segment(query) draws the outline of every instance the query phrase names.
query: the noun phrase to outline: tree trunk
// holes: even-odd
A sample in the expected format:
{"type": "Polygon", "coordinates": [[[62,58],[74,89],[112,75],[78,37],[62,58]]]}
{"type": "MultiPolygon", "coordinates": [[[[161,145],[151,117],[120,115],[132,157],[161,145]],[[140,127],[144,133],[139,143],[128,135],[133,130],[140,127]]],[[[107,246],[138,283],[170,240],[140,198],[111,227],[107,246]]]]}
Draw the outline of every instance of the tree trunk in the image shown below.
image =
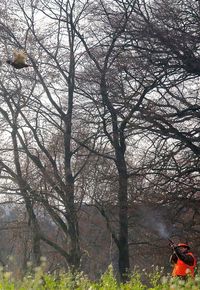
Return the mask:
{"type": "Polygon", "coordinates": [[[32,202],[27,191],[26,184],[23,179],[23,174],[21,169],[20,160],[16,135],[17,135],[17,125],[13,126],[12,137],[14,152],[14,158],[17,176],[17,179],[21,194],[24,200],[29,219],[29,224],[31,227],[32,245],[33,265],[35,266],[39,266],[40,262],[41,255],[40,238],[40,228],[37,219],[36,215],[35,215],[32,202]]]}
{"type": "Polygon", "coordinates": [[[34,212],[33,207],[31,204],[31,202],[29,202],[30,206],[30,208],[26,201],[26,206],[29,216],[29,221],[31,233],[32,241],[32,255],[33,265],[35,266],[39,266],[41,262],[41,253],[40,236],[40,227],[38,223],[37,218],[34,212]]]}
{"type": "MultiPolygon", "coordinates": [[[[78,226],[78,222],[75,203],[74,198],[74,179],[72,175],[71,166],[71,124],[72,112],[70,112],[70,107],[68,108],[68,112],[69,114],[67,119],[66,117],[65,128],[65,134],[64,138],[65,146],[65,172],[66,194],[66,218],[68,225],[68,233],[69,237],[68,242],[69,256],[70,258],[68,262],[70,268],[74,269],[72,268],[78,269],[80,264],[80,250],[79,241],[78,226]]],[[[71,110],[72,108],[72,103],[71,105],[71,110]]]]}
{"type": "Polygon", "coordinates": [[[68,26],[69,39],[70,43],[70,62],[69,66],[68,89],[68,97],[67,101],[68,103],[68,107],[67,112],[64,119],[64,150],[65,172],[66,196],[66,218],[68,225],[68,233],[69,237],[68,244],[69,254],[68,263],[71,269],[78,269],[80,265],[80,256],[79,233],[78,228],[77,209],[75,204],[74,193],[74,178],[72,174],[71,162],[72,152],[71,148],[72,132],[73,105],[75,83],[74,85],[75,77],[75,69],[74,46],[74,40],[75,36],[72,27],[72,15],[70,14],[68,26]]]}
{"type": "Polygon", "coordinates": [[[128,208],[127,187],[128,179],[126,163],[124,156],[124,152],[119,148],[116,153],[117,160],[116,163],[118,171],[118,180],[119,184],[118,195],[119,219],[119,241],[118,245],[119,255],[118,262],[119,270],[121,281],[125,282],[127,280],[130,267],[129,258],[128,234],[128,208]]]}

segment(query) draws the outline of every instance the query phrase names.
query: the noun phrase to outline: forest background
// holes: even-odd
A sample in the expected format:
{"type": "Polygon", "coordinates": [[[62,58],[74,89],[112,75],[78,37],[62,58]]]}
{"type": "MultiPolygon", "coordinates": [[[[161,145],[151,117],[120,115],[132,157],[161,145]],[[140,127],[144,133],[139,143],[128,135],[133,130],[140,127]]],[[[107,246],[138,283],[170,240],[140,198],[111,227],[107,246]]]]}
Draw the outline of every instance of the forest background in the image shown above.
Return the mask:
{"type": "Polygon", "coordinates": [[[125,273],[136,266],[150,268],[152,264],[165,266],[169,270],[168,238],[190,242],[197,255],[199,250],[199,201],[200,110],[199,87],[200,65],[200,1],[174,0],[131,0],[96,1],[62,0],[0,1],[0,43],[1,59],[0,82],[0,152],[0,173],[1,213],[0,260],[3,267],[11,268],[14,272],[25,273],[30,262],[35,266],[39,265],[42,256],[46,256],[48,272],[71,268],[83,270],[93,278],[97,278],[111,263],[123,281],[125,273]],[[30,67],[17,70],[7,64],[6,59],[11,58],[15,49],[26,50],[30,67]]]}

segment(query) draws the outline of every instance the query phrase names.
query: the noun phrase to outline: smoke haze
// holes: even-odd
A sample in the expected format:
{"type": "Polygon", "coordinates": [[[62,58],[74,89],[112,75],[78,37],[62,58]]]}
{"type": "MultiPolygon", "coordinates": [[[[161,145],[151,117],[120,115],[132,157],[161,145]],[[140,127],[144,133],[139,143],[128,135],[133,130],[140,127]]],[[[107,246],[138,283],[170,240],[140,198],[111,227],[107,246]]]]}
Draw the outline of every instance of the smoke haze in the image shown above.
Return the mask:
{"type": "Polygon", "coordinates": [[[154,228],[158,233],[160,237],[166,239],[170,237],[170,235],[167,229],[165,224],[160,222],[156,223],[155,221],[155,226],[154,228]]]}
{"type": "Polygon", "coordinates": [[[144,207],[141,211],[142,216],[141,217],[141,222],[144,226],[145,227],[149,229],[159,236],[161,238],[166,239],[170,238],[170,231],[167,226],[164,220],[164,216],[161,211],[160,211],[144,207]]]}

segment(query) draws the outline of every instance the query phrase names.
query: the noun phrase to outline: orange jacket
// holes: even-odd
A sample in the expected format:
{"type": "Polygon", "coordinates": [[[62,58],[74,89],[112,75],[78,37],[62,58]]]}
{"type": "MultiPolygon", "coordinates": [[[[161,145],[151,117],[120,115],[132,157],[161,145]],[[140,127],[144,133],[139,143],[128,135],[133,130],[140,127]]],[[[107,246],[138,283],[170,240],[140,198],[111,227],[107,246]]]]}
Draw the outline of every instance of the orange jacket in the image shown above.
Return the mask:
{"type": "Polygon", "coordinates": [[[194,260],[194,262],[192,266],[190,266],[185,263],[180,259],[178,258],[177,262],[175,264],[172,272],[172,276],[184,276],[189,275],[193,277],[195,276],[194,272],[196,265],[197,262],[195,257],[194,256],[190,251],[188,254],[187,252],[187,254],[192,256],[194,260]]]}

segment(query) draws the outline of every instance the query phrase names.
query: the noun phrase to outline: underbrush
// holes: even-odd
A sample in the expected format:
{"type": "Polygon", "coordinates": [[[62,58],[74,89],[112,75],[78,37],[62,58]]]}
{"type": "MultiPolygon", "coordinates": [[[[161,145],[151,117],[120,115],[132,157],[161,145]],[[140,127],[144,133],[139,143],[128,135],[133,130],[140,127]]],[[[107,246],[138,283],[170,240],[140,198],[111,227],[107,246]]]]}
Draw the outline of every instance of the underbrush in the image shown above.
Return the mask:
{"type": "Polygon", "coordinates": [[[34,273],[28,274],[22,279],[18,279],[14,278],[11,272],[4,272],[3,269],[0,273],[0,290],[74,290],[135,290],[179,290],[185,289],[196,290],[200,290],[200,276],[198,273],[194,279],[190,279],[186,282],[181,280],[163,276],[162,270],[155,270],[150,274],[145,273],[143,270],[142,275],[138,271],[134,271],[130,277],[129,281],[124,284],[118,282],[114,274],[111,265],[106,272],[102,276],[100,280],[95,282],[88,279],[88,277],[82,273],[71,274],[70,272],[66,273],[61,273],[56,275],[52,274],[48,274],[44,272],[42,266],[35,269],[34,273]],[[145,285],[142,281],[141,276],[145,276],[145,280],[149,286],[145,285]]]}

